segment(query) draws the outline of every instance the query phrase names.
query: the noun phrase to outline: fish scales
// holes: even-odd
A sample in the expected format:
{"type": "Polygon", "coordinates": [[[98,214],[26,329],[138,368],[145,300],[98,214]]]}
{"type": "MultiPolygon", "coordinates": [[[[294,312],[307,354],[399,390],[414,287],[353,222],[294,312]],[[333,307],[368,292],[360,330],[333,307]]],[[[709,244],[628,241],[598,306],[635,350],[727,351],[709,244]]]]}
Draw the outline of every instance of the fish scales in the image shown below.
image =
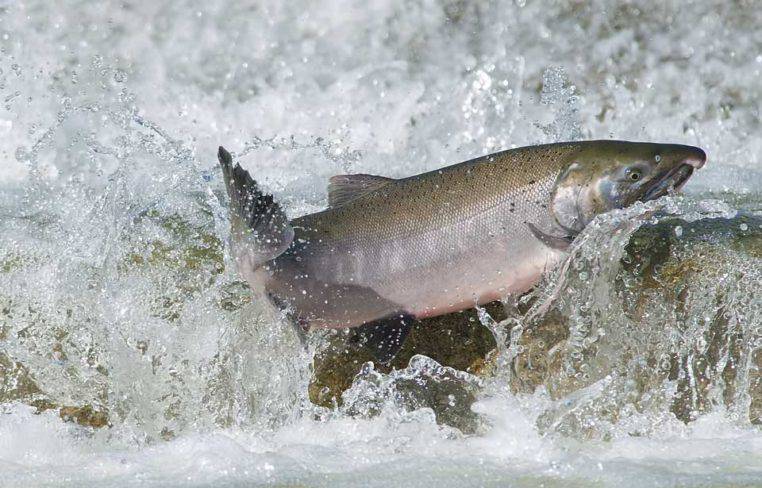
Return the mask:
{"type": "Polygon", "coordinates": [[[522,244],[533,238],[525,224],[527,220],[542,224],[549,223],[548,203],[558,170],[557,155],[563,148],[553,148],[540,155],[519,151],[505,152],[390,183],[372,194],[363,196],[340,207],[295,220],[296,238],[307,243],[289,250],[289,256],[309,255],[311,259],[301,268],[319,280],[370,287],[386,298],[419,315],[429,315],[460,306],[465,302],[473,304],[495,299],[499,293],[516,292],[525,288],[522,273],[511,274],[517,260],[539,264],[524,267],[543,268],[557,253],[537,245],[532,253],[522,244]],[[464,273],[469,282],[462,284],[464,273]]]}
{"type": "Polygon", "coordinates": [[[239,269],[256,292],[263,293],[290,313],[298,327],[364,327],[369,340],[383,361],[390,359],[401,344],[413,320],[460,310],[529,290],[545,271],[564,258],[571,242],[596,215],[640,201],[651,200],[680,189],[696,169],[702,167],[707,156],[701,149],[683,145],[612,141],[581,141],[513,149],[399,180],[369,175],[343,175],[331,180],[328,209],[289,221],[272,196],[262,193],[254,180],[239,166],[233,166],[231,155],[221,148],[219,155],[231,204],[231,243],[239,269]]]}

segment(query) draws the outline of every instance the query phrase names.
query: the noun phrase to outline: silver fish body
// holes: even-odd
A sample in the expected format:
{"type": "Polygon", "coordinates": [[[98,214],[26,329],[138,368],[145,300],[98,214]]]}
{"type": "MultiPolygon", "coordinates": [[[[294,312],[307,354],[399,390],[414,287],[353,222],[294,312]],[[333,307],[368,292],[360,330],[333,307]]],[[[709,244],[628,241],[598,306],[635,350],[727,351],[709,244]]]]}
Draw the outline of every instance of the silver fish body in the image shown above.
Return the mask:
{"type": "Polygon", "coordinates": [[[537,169],[531,158],[519,151],[509,151],[405,179],[392,181],[375,191],[340,206],[294,220],[295,242],[285,253],[265,265],[260,275],[268,292],[289,302],[303,321],[318,327],[346,327],[361,324],[402,310],[419,318],[433,316],[467,308],[530,289],[542,272],[562,257],[562,252],[544,245],[531,233],[526,221],[547,229],[553,226],[549,203],[558,170],[551,167],[537,169]]]}
{"type": "MultiPolygon", "coordinates": [[[[687,146],[611,141],[584,141],[513,149],[400,180],[364,175],[334,177],[329,192],[330,208],[286,222],[278,208],[262,211],[273,199],[257,191],[252,205],[238,207],[254,236],[238,231],[245,245],[234,245],[240,269],[254,288],[262,291],[280,305],[287,307],[302,326],[338,328],[359,326],[390,317],[423,318],[460,310],[526,291],[533,286],[544,272],[564,257],[564,247],[596,214],[646,198],[656,198],[683,185],[694,169],[702,166],[706,157],[700,149],[687,146]],[[265,220],[255,218],[257,204],[265,220]]],[[[230,157],[223,161],[222,148],[220,159],[228,173],[228,191],[234,201],[247,191],[235,192],[235,175],[256,189],[256,185],[239,166],[233,171],[230,157]]]]}

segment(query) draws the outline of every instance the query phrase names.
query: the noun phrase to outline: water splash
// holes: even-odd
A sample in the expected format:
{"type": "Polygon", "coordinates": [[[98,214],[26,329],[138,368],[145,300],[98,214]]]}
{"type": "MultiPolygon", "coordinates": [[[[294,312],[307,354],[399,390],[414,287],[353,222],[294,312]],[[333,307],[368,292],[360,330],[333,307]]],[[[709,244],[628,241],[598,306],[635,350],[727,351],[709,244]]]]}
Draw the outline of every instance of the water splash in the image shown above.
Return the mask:
{"type": "Polygon", "coordinates": [[[105,416],[112,427],[95,431],[63,423],[51,409],[39,415],[18,404],[4,405],[0,421],[0,477],[11,484],[103,481],[107,483],[252,482],[339,485],[406,482],[418,471],[425,484],[462,485],[485,479],[496,483],[677,484],[757,482],[760,447],[754,412],[759,412],[759,306],[752,289],[759,267],[753,220],[736,220],[760,212],[760,60],[756,33],[762,12],[747,2],[694,2],[688,12],[676,3],[514,2],[496,9],[488,2],[330,2],[316,6],[284,2],[124,3],[113,5],[76,1],[0,3],[0,397],[45,408],[68,405],[93,422],[105,416]],[[533,316],[548,328],[513,322],[493,379],[475,381],[420,358],[406,370],[384,375],[370,369],[358,378],[343,408],[328,412],[305,404],[310,359],[274,310],[251,298],[226,255],[227,224],[214,154],[220,143],[244,156],[244,164],[296,215],[322,207],[327,176],[348,171],[406,176],[496,149],[582,136],[698,143],[709,152],[709,164],[691,180],[692,196],[653,221],[660,243],[670,242],[664,267],[648,267],[630,239],[648,237],[651,206],[597,220],[575,248],[575,258],[539,291],[533,316]],[[441,426],[452,394],[456,404],[448,424],[463,420],[460,431],[441,426]],[[706,224],[718,216],[729,220],[736,230],[706,224]],[[656,294],[673,282],[686,295],[656,294]]]}
{"type": "Polygon", "coordinates": [[[551,140],[564,141],[572,141],[582,139],[582,134],[579,113],[579,98],[576,92],[576,87],[570,83],[565,71],[562,67],[552,67],[545,70],[542,77],[542,89],[540,95],[540,100],[542,104],[554,106],[554,121],[549,124],[540,126],[543,131],[551,140]]]}
{"type": "Polygon", "coordinates": [[[762,230],[760,218],[715,205],[666,199],[596,218],[575,243],[570,260],[553,275],[539,293],[540,297],[525,320],[524,329],[532,334],[519,341],[532,350],[514,360],[514,382],[519,389],[530,389],[543,384],[560,403],[539,419],[542,428],[574,435],[598,437],[652,435],[675,417],[687,422],[709,412],[727,412],[742,425],[760,422],[758,381],[761,302],[754,285],[762,278],[758,252],[762,230]]]}

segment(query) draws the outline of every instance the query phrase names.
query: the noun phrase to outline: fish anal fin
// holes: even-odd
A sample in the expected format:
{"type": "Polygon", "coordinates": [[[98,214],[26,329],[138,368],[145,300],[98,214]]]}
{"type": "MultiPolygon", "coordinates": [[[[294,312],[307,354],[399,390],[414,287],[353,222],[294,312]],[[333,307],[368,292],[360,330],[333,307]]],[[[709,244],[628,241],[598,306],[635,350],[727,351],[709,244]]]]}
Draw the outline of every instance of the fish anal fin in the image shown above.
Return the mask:
{"type": "Polygon", "coordinates": [[[357,327],[357,331],[360,337],[360,341],[373,355],[377,359],[379,363],[386,365],[390,363],[400,350],[416,319],[412,315],[405,313],[397,313],[384,318],[369,322],[357,327]]]}
{"type": "Polygon", "coordinates": [[[526,223],[533,235],[545,245],[550,248],[565,251],[569,248],[573,240],[573,236],[568,235],[566,236],[557,236],[546,233],[539,229],[537,226],[530,222],[526,222],[526,223]]]}
{"type": "Polygon", "coordinates": [[[355,174],[353,175],[337,175],[330,178],[328,189],[328,198],[330,207],[335,207],[343,205],[350,201],[374,191],[395,180],[391,178],[365,174],[355,174]]]}

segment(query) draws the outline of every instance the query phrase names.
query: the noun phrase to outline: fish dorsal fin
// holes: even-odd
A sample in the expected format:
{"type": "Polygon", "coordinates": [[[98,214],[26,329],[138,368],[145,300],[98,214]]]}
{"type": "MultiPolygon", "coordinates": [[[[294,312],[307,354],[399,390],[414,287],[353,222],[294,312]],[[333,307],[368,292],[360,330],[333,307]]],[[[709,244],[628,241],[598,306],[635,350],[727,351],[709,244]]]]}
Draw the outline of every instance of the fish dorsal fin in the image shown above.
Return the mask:
{"type": "Polygon", "coordinates": [[[372,192],[395,180],[391,178],[365,174],[354,174],[352,175],[337,175],[330,178],[328,189],[328,198],[330,207],[335,207],[343,205],[361,196],[372,192]]]}

